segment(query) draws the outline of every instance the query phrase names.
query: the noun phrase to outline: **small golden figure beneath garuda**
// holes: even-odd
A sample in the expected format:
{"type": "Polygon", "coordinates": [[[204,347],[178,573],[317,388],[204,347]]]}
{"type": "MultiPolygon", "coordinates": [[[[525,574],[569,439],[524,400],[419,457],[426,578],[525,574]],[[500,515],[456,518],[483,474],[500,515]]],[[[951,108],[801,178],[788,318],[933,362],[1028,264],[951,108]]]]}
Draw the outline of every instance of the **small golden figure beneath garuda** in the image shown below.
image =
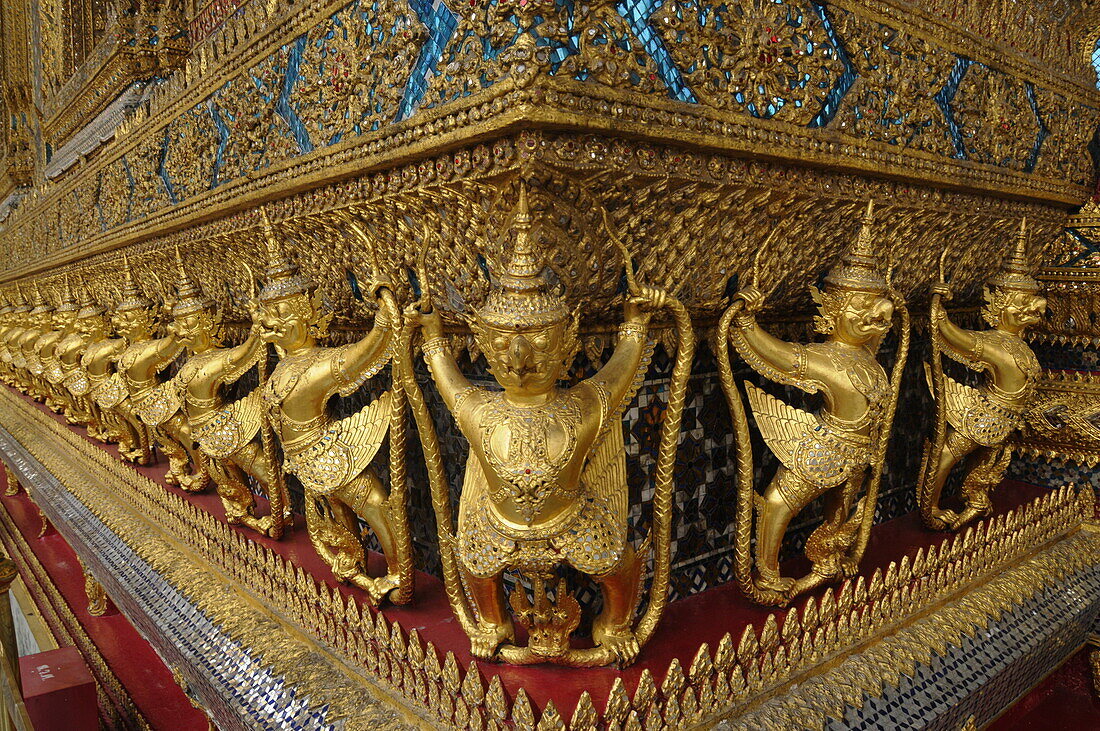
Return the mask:
{"type": "Polygon", "coordinates": [[[261,339],[274,345],[281,359],[262,389],[268,416],[281,443],[286,471],[296,475],[303,486],[307,529],[312,545],[337,578],[365,590],[374,605],[387,598],[397,604],[410,601],[413,587],[413,557],[408,525],[404,469],[396,469],[393,460],[404,460],[404,454],[394,454],[395,435],[390,433],[392,493],[382,482],[372,464],[398,418],[403,431],[405,408],[397,377],[393,387],[355,414],[343,419],[332,418],[327,407],[334,395],[350,396],[383,369],[393,356],[401,316],[391,290],[381,281],[369,288],[378,294],[379,313],[369,333],[359,341],[339,347],[318,347],[332,316],[317,287],[288,260],[264,214],[264,232],[269,261],[255,317],[261,339]],[[363,518],[381,545],[388,566],[385,576],[369,577],[359,518],[363,518]]]}
{"type": "Polygon", "coordinates": [[[856,244],[826,276],[824,290],[810,289],[819,309],[814,329],[827,336],[824,343],[804,344],[784,342],[759,327],[755,315],[765,300],[755,283],[739,292],[721,319],[718,330],[720,375],[732,414],[738,454],[738,500],[735,565],[737,579],[747,597],[761,604],[786,605],[797,595],[832,580],[855,573],[867,544],[908,342],[908,318],[902,298],[892,290],[872,248],[873,203],[868,205],[856,244]],[[752,369],[768,380],[822,396],[823,406],[816,414],[794,408],[746,381],[746,394],[763,439],[781,464],[762,497],[753,490],[752,456],[745,410],[730,364],[728,342],[752,369]],[[781,577],[779,559],[780,545],[791,520],[813,500],[825,496],[825,521],[809,537],[804,551],[812,563],[811,571],[801,578],[781,577]],[[875,353],[891,327],[895,309],[902,315],[902,329],[897,358],[889,380],[875,353]],[[755,572],[750,547],[754,507],[756,512],[755,572]],[[864,498],[855,502],[867,482],[864,498]]]}
{"type": "Polygon", "coordinates": [[[521,183],[511,229],[500,234],[500,251],[511,252],[511,260],[495,278],[486,301],[468,321],[501,391],[473,386],[462,373],[445,338],[440,314],[423,301],[406,312],[423,329],[423,354],[437,388],[471,446],[460,501],[456,536],[453,532],[450,505],[429,418],[425,418],[414,383],[407,389],[425,445],[448,590],[454,611],[469,636],[474,657],[522,664],[543,662],[587,666],[632,662],[653,631],[667,597],[672,474],[686,379],[694,346],[690,322],[682,305],[662,289],[635,284],[628,260],[627,270],[631,288],[614,354],[594,375],[567,389],[559,385],[577,355],[579,315],[547,284],[544,259],[537,253],[526,184],[521,183]],[[654,572],[649,603],[642,617],[636,620],[649,541],[637,552],[627,537],[628,490],[621,416],[647,367],[651,350],[647,336],[653,311],[672,309],[679,339],[654,481],[654,572]],[[603,609],[593,623],[591,648],[571,648],[569,638],[580,622],[580,607],[557,572],[567,565],[593,578],[602,589],[603,609]],[[503,572],[519,572],[533,584],[533,603],[520,582],[511,593],[512,612],[507,611],[503,572]],[[518,646],[512,617],[527,628],[528,644],[518,646]]]}
{"type": "Polygon", "coordinates": [[[116,371],[127,391],[127,398],[121,405],[149,430],[156,445],[167,457],[169,462],[165,482],[191,492],[201,491],[207,486],[206,458],[194,443],[189,424],[177,401],[164,399],[159,376],[182,352],[183,345],[171,330],[163,337],[153,338],[159,306],[147,298],[138,287],[127,262],[123,297],[115,309],[113,321],[120,336],[126,339],[128,345],[117,358],[116,371]]]}
{"type": "Polygon", "coordinates": [[[1039,294],[1041,286],[1030,274],[1027,258],[1026,218],[1021,223],[1014,249],[984,291],[985,303],[981,314],[992,330],[970,331],[953,324],[941,303],[952,294],[942,275],[932,290],[933,359],[927,375],[938,407],[934,437],[926,443],[918,499],[924,525],[935,530],[954,530],[992,511],[991,491],[1000,483],[1011,461],[1011,447],[1005,443],[1009,435],[1023,425],[1023,415],[1032,398],[1041,367],[1023,337],[1027,329],[1041,321],[1048,301],[1039,294]],[[960,489],[964,507],[960,513],[940,507],[941,494],[953,466],[969,456],[971,465],[960,489]],[[943,374],[941,353],[986,376],[981,388],[972,388],[943,374]]]}
{"type": "Polygon", "coordinates": [[[171,380],[157,387],[146,400],[142,410],[143,420],[159,427],[182,408],[190,427],[191,435],[207,458],[206,467],[225,509],[227,522],[245,526],[274,538],[280,537],[289,517],[289,508],[280,478],[280,466],[263,450],[258,437],[263,417],[263,408],[259,389],[234,402],[226,403],[225,387],[238,380],[261,360],[264,346],[254,326],[242,344],[232,347],[221,347],[221,319],[214,304],[192,280],[177,248],[176,255],[179,278],[176,299],[171,308],[173,320],[171,327],[190,356],[171,380]],[[266,517],[256,517],[255,500],[247,481],[250,475],[270,499],[271,511],[266,517]]]}

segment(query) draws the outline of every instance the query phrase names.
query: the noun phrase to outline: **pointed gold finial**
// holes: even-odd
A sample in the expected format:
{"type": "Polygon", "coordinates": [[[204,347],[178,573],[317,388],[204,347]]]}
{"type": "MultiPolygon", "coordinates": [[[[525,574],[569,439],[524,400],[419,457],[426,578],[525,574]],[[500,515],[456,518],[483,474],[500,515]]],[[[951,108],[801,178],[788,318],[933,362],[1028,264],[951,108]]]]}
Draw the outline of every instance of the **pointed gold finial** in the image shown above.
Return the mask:
{"type": "Polygon", "coordinates": [[[267,259],[264,284],[259,296],[260,301],[269,301],[287,298],[299,294],[307,294],[315,288],[312,282],[300,273],[298,267],[286,254],[265,209],[261,208],[262,227],[267,259]]]}
{"type": "Polygon", "coordinates": [[[79,305],[76,303],[72,289],[70,276],[67,273],[63,278],[63,286],[61,300],[55,311],[60,313],[69,312],[74,312],[79,310],[79,305]]]}
{"type": "Polygon", "coordinates": [[[1041,289],[1041,285],[1031,275],[1031,268],[1028,261],[1028,251],[1029,235],[1026,216],[1021,221],[1013,247],[1006,258],[999,273],[989,283],[991,287],[1035,293],[1041,289]]]}
{"type": "Polygon", "coordinates": [[[123,253],[124,282],[120,298],[115,308],[116,313],[135,310],[145,310],[150,308],[152,304],[137,285],[133,273],[127,254],[123,253]]]}
{"type": "Polygon", "coordinates": [[[34,285],[35,295],[34,306],[30,314],[37,315],[53,311],[53,306],[47,301],[42,292],[38,282],[36,281],[34,285]]]}
{"type": "Polygon", "coordinates": [[[879,258],[875,252],[874,229],[875,218],[874,199],[868,201],[867,206],[861,218],[861,226],[855,242],[849,251],[842,255],[841,259],[826,275],[825,282],[828,287],[865,292],[884,293],[889,287],[885,274],[881,270],[879,258]]]}
{"type": "Polygon", "coordinates": [[[212,307],[214,302],[206,297],[201,289],[190,276],[186,269],[178,243],[175,247],[175,258],[178,272],[176,287],[177,296],[171,312],[173,317],[179,317],[212,307]]]}
{"type": "Polygon", "coordinates": [[[519,196],[510,230],[514,238],[513,242],[504,242],[504,250],[512,249],[512,256],[500,272],[484,304],[477,312],[477,318],[487,325],[513,329],[523,329],[548,327],[567,320],[571,313],[561,297],[549,291],[549,285],[543,274],[546,265],[536,248],[533,233],[533,217],[530,210],[527,181],[520,179],[519,196]]]}

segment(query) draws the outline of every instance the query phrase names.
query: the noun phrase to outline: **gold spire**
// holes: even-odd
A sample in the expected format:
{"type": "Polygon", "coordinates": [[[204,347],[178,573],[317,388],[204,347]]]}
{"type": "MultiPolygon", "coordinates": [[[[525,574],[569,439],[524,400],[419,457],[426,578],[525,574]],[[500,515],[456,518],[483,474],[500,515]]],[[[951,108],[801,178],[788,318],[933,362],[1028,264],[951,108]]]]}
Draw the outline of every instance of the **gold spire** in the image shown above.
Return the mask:
{"type": "Polygon", "coordinates": [[[1001,289],[1008,289],[1032,293],[1036,293],[1041,289],[1041,285],[1031,275],[1031,269],[1028,262],[1027,251],[1029,235],[1028,236],[1026,216],[1021,221],[1014,246],[1002,265],[1001,270],[988,284],[1001,289]]]}
{"type": "Polygon", "coordinates": [[[880,268],[879,259],[874,250],[873,226],[875,221],[874,210],[874,200],[869,200],[862,218],[860,231],[853,246],[828,273],[825,278],[826,286],[863,292],[884,293],[887,288],[886,278],[880,268]]]}
{"type": "Polygon", "coordinates": [[[212,307],[213,302],[203,294],[202,290],[192,279],[187,271],[178,245],[174,248],[177,267],[177,281],[176,285],[177,297],[171,311],[172,317],[179,317],[212,307]]]}
{"type": "Polygon", "coordinates": [[[100,315],[105,312],[105,308],[98,304],[92,296],[90,285],[86,283],[81,289],[82,294],[79,304],[80,309],[77,314],[77,318],[80,319],[100,315]]]}
{"type": "Polygon", "coordinates": [[[37,281],[34,286],[35,292],[35,297],[34,306],[30,313],[30,314],[35,315],[42,314],[53,311],[53,307],[45,298],[37,281]]]}
{"type": "Polygon", "coordinates": [[[314,287],[313,283],[307,278],[299,273],[299,268],[286,254],[264,209],[261,208],[262,224],[267,260],[265,271],[265,281],[259,296],[260,301],[269,301],[283,299],[298,294],[308,294],[314,287]]]}
{"type": "Polygon", "coordinates": [[[570,312],[562,298],[548,291],[548,284],[543,274],[546,264],[536,250],[532,232],[533,217],[530,213],[526,181],[521,180],[517,206],[511,229],[515,236],[511,259],[500,273],[484,304],[477,312],[478,318],[486,324],[502,328],[521,329],[550,326],[569,319],[570,312]]]}
{"type": "Polygon", "coordinates": [[[16,293],[17,299],[12,311],[16,313],[23,313],[28,312],[32,309],[31,305],[27,303],[27,299],[22,289],[21,285],[17,284],[16,287],[16,293]]]}
{"type": "Polygon", "coordinates": [[[79,310],[79,306],[75,302],[71,286],[69,275],[64,275],[64,286],[62,292],[62,299],[55,311],[58,312],[73,312],[79,310]]]}
{"type": "Polygon", "coordinates": [[[143,292],[136,284],[127,254],[123,254],[123,260],[124,274],[125,278],[120,299],[115,308],[116,313],[135,310],[146,310],[151,306],[151,302],[145,297],[143,292]]]}

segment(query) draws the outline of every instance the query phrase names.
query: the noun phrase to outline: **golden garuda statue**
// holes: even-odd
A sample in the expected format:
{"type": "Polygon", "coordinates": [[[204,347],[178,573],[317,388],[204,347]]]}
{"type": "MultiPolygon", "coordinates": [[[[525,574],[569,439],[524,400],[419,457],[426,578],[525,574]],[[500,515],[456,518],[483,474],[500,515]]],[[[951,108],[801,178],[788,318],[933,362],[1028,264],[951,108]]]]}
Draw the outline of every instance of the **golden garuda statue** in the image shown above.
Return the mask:
{"type": "Polygon", "coordinates": [[[62,384],[65,374],[58,356],[58,349],[75,331],[77,316],[81,308],[74,299],[68,277],[66,277],[61,297],[61,301],[53,312],[53,329],[39,338],[35,345],[39,360],[43,366],[43,376],[51,395],[47,402],[55,412],[63,413],[71,424],[79,423],[72,411],[71,398],[62,384]]]}
{"type": "Polygon", "coordinates": [[[18,347],[22,352],[20,360],[23,364],[22,378],[28,394],[37,401],[45,402],[48,394],[44,377],[44,366],[36,348],[39,338],[53,330],[53,314],[54,308],[43,295],[40,288],[36,283],[34,308],[27,314],[30,323],[13,347],[18,347]]]}
{"type": "Polygon", "coordinates": [[[61,373],[61,387],[67,398],[69,408],[66,414],[70,422],[86,426],[90,437],[107,442],[112,436],[99,419],[98,408],[89,397],[91,384],[86,371],[81,364],[81,359],[88,345],[106,337],[106,322],[102,314],[106,311],[91,298],[88,289],[84,288],[79,307],[73,323],[72,331],[59,342],[55,349],[61,373]]]}
{"type": "Polygon", "coordinates": [[[5,375],[13,385],[15,380],[12,363],[13,359],[13,354],[10,347],[12,340],[17,338],[24,325],[24,315],[32,308],[25,303],[20,289],[16,286],[14,302],[5,316],[5,326],[0,336],[0,362],[4,365],[5,375]]]}
{"type": "Polygon", "coordinates": [[[127,392],[127,398],[119,407],[128,410],[149,430],[156,445],[167,457],[169,464],[164,481],[190,492],[202,491],[207,485],[206,458],[195,445],[190,426],[177,401],[163,398],[160,375],[183,351],[183,345],[171,329],[162,337],[154,338],[159,305],[148,299],[137,285],[127,259],[123,297],[116,307],[113,319],[118,333],[129,343],[116,360],[116,371],[127,392]]]}
{"type": "Polygon", "coordinates": [[[41,333],[33,344],[34,358],[38,372],[36,378],[43,397],[44,403],[56,413],[62,413],[64,406],[64,400],[58,389],[60,367],[54,354],[55,349],[60,340],[67,335],[74,320],[77,308],[72,299],[71,291],[66,277],[66,284],[60,304],[52,311],[41,333]]]}
{"type": "Polygon", "coordinates": [[[5,300],[0,300],[0,380],[6,383],[10,377],[10,363],[4,361],[3,355],[8,353],[4,344],[8,332],[11,328],[16,317],[14,313],[15,306],[9,303],[5,300]]]}
{"type": "Polygon", "coordinates": [[[260,361],[264,347],[254,326],[242,344],[232,347],[222,347],[221,318],[214,301],[206,297],[187,272],[178,248],[176,258],[178,271],[177,296],[171,308],[172,329],[190,356],[171,380],[158,386],[146,399],[141,411],[143,420],[159,427],[181,409],[189,422],[191,435],[207,458],[206,469],[225,508],[229,524],[243,525],[274,538],[280,538],[289,518],[289,508],[281,478],[281,468],[272,455],[264,451],[258,438],[263,417],[261,396],[257,389],[232,404],[226,402],[225,387],[235,382],[260,361]],[[255,499],[247,483],[251,476],[270,499],[270,514],[261,518],[256,515],[255,499]]]}
{"type": "Polygon", "coordinates": [[[15,364],[16,352],[12,347],[27,326],[27,315],[32,308],[26,301],[18,287],[16,287],[16,301],[8,315],[8,325],[0,338],[0,363],[3,363],[6,378],[8,383],[14,387],[22,389],[22,383],[15,364]]]}
{"type": "Polygon", "coordinates": [[[892,289],[875,253],[872,236],[873,204],[869,202],[855,246],[826,274],[823,291],[810,287],[820,312],[814,319],[815,329],[826,336],[825,343],[788,343],[769,334],[758,325],[755,315],[766,299],[754,283],[737,293],[718,326],[720,376],[731,410],[738,453],[738,506],[736,522],[735,569],[739,583],[748,598],[761,604],[786,605],[797,595],[832,580],[855,573],[867,544],[908,345],[909,323],[903,299],[892,289]],[[767,380],[822,396],[822,407],[814,413],[792,407],[747,381],[744,385],[759,431],[781,465],[761,497],[753,489],[753,464],[747,418],[729,359],[729,344],[751,368],[767,380]],[[808,538],[804,552],[813,565],[808,574],[797,579],[780,574],[779,554],[783,537],[792,519],[813,500],[825,495],[825,520],[808,538]],[[903,324],[894,366],[890,379],[875,356],[891,325],[896,311],[903,324]],[[754,511],[756,524],[755,563],[750,549],[754,511]]]}
{"type": "Polygon", "coordinates": [[[938,410],[932,439],[926,442],[918,498],[922,518],[927,528],[952,531],[992,511],[990,493],[1002,480],[1011,460],[1011,447],[1005,443],[1009,435],[1023,425],[1023,415],[1033,394],[1041,366],[1023,336],[1027,329],[1040,321],[1048,303],[1039,293],[1041,286],[1031,275],[1027,260],[1027,231],[1025,218],[1021,224],[1014,248],[999,273],[984,290],[983,318],[993,329],[973,332],[959,327],[949,319],[941,301],[952,296],[941,269],[939,281],[933,287],[931,314],[934,353],[928,375],[938,410]],[[941,494],[952,468],[962,459],[972,455],[972,466],[960,487],[964,508],[960,513],[940,507],[941,494]],[[941,353],[986,376],[982,386],[974,389],[943,374],[941,353]]]}
{"type": "Polygon", "coordinates": [[[408,524],[404,456],[405,403],[399,378],[393,378],[393,387],[351,416],[335,420],[327,408],[334,395],[348,397],[381,372],[393,355],[401,318],[393,293],[384,282],[376,282],[370,289],[378,295],[379,313],[369,333],[359,341],[339,347],[321,347],[316,342],[325,335],[332,316],[318,289],[286,256],[264,213],[263,229],[269,261],[254,320],[262,341],[273,343],[280,359],[270,378],[260,377],[265,408],[283,449],[285,470],[297,476],[303,487],[307,529],[312,545],[339,581],[346,581],[364,590],[375,605],[387,598],[396,603],[406,603],[413,597],[413,556],[408,524]],[[381,546],[388,566],[385,576],[369,577],[359,518],[367,523],[381,546]],[[387,489],[372,465],[389,433],[391,489],[387,489]]]}
{"type": "Polygon", "coordinates": [[[88,375],[91,397],[100,411],[101,417],[117,432],[120,455],[126,460],[145,465],[152,464],[152,453],[148,429],[133,412],[128,390],[121,373],[116,370],[116,363],[131,344],[127,331],[130,321],[127,311],[139,311],[144,305],[143,298],[134,281],[129,267],[128,258],[124,257],[125,279],[122,296],[111,317],[112,324],[118,329],[119,338],[106,338],[89,344],[81,358],[81,362],[88,375]]]}
{"type": "Polygon", "coordinates": [[[423,330],[422,350],[434,382],[470,446],[455,533],[448,490],[433,425],[410,373],[406,371],[410,399],[425,448],[445,579],[453,610],[470,638],[473,656],[521,664],[549,662],[582,667],[632,662],[651,635],[665,606],[669,580],[672,474],[687,377],[695,342],[684,306],[661,289],[636,284],[627,259],[630,288],[614,354],[594,375],[567,389],[560,386],[577,353],[579,315],[547,284],[544,261],[536,249],[526,183],[522,181],[511,227],[499,237],[500,251],[511,252],[511,259],[494,280],[488,298],[468,321],[501,391],[474,386],[465,378],[444,336],[441,317],[428,296],[407,310],[408,317],[423,330]],[[652,312],[668,308],[674,315],[679,344],[654,477],[653,534],[637,551],[627,536],[628,491],[621,417],[648,365],[651,348],[647,336],[652,312]],[[566,565],[591,577],[602,588],[603,608],[592,627],[593,648],[572,648],[569,638],[580,622],[580,607],[558,571],[566,565]],[[648,607],[636,621],[649,547],[656,549],[648,607]],[[508,612],[503,576],[507,570],[527,577],[533,586],[533,602],[520,582],[511,593],[512,612],[508,612]],[[512,617],[527,629],[528,644],[519,646],[512,617]]]}

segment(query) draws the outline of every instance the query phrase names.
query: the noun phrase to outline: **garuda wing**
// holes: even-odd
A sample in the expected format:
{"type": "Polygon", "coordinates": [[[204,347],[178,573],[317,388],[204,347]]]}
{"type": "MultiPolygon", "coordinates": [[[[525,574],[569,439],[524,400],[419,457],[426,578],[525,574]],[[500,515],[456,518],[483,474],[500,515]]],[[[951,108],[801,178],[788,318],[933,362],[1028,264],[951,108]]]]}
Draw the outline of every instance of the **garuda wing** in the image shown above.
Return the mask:
{"type": "Polygon", "coordinates": [[[263,402],[259,389],[255,389],[244,397],[220,409],[210,420],[195,428],[193,434],[196,441],[204,453],[217,459],[224,459],[240,450],[257,435],[263,420],[263,402]]]}
{"type": "Polygon", "coordinates": [[[765,442],[781,463],[790,470],[800,472],[801,468],[796,457],[800,446],[819,429],[820,423],[816,416],[808,412],[795,408],[776,398],[751,383],[745,382],[746,393],[759,430],[765,442]]]}
{"type": "MultiPolygon", "coordinates": [[[[946,421],[959,432],[967,433],[967,412],[971,406],[983,402],[984,398],[980,391],[976,389],[961,383],[944,374],[944,403],[941,407],[945,409],[946,421]]],[[[934,393],[931,370],[929,364],[925,363],[925,373],[930,389],[934,393]]]]}
{"type": "Polygon", "coordinates": [[[136,413],[143,423],[154,427],[163,424],[176,414],[183,407],[183,392],[179,383],[175,378],[153,387],[137,406],[136,413]]]}
{"type": "Polygon", "coordinates": [[[624,439],[620,419],[612,419],[609,428],[605,429],[598,442],[591,452],[582,474],[582,481],[591,496],[608,508],[614,522],[607,527],[617,530],[620,524],[625,531],[628,507],[628,493],[624,439]]]}
{"type": "Polygon", "coordinates": [[[304,486],[318,492],[327,494],[346,484],[368,467],[375,458],[384,440],[390,425],[394,403],[392,392],[387,392],[352,416],[335,422],[310,446],[299,452],[286,455],[285,468],[297,476],[304,486]]]}

